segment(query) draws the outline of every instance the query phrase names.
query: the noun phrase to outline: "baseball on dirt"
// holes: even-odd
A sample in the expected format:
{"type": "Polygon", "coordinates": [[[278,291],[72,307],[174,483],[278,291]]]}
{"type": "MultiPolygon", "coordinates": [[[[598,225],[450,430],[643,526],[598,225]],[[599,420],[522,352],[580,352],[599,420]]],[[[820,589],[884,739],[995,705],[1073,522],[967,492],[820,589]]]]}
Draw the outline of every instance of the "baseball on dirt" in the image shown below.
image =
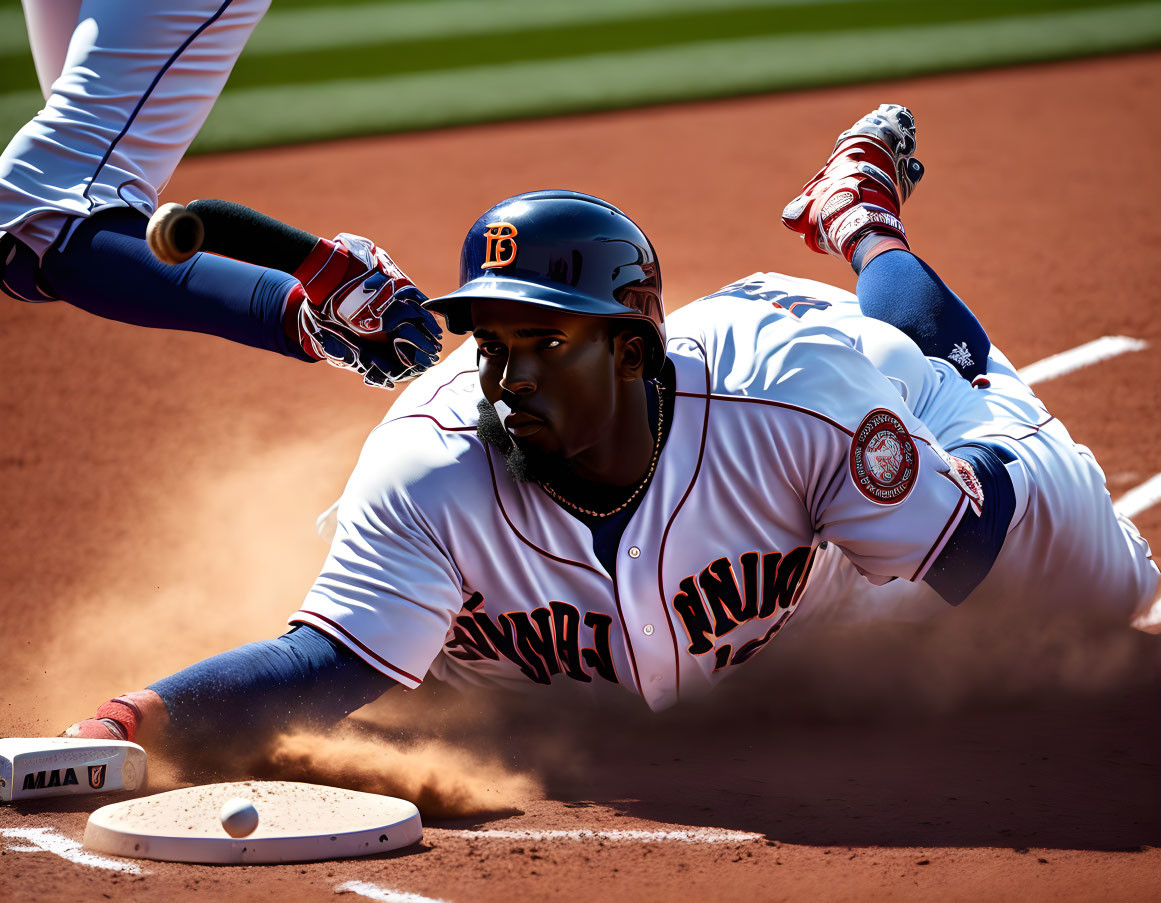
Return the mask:
{"type": "Polygon", "coordinates": [[[234,798],[227,801],[220,810],[220,818],[223,828],[231,837],[238,838],[250,835],[256,828],[259,822],[259,814],[252,801],[242,798],[234,798]]]}

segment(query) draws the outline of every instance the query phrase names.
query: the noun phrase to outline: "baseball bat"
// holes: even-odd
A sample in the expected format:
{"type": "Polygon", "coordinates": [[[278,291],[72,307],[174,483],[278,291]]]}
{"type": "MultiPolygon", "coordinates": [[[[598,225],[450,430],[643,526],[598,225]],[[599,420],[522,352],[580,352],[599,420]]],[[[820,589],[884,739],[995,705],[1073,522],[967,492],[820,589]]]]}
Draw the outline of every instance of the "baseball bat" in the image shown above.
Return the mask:
{"type": "Polygon", "coordinates": [[[146,240],[153,254],[164,263],[174,265],[188,261],[196,252],[205,251],[292,274],[319,241],[319,237],[240,204],[218,199],[194,200],[187,205],[168,203],[159,208],[150,218],[146,231],[146,240]]]}

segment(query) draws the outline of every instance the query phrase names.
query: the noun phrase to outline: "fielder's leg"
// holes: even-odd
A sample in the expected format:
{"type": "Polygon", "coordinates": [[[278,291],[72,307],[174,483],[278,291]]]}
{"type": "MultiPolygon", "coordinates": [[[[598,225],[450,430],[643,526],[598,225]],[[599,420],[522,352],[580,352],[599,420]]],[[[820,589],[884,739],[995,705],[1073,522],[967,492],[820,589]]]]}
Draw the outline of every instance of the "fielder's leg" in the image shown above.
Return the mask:
{"type": "Polygon", "coordinates": [[[296,322],[286,323],[288,307],[293,314],[301,289],[293,275],[201,252],[182,265],[170,266],[155,259],[144,238],[147,219],[130,208],[112,208],[81,222],[64,247],[49,249],[38,268],[33,253],[26,249],[0,273],[0,284],[12,291],[13,283],[20,282],[22,292],[37,291],[61,299],[98,316],[142,326],[201,332],[305,360],[312,360],[298,344],[296,322]]]}
{"type": "Polygon", "coordinates": [[[63,71],[70,40],[79,20],[81,0],[55,0],[49,4],[42,0],[22,0],[29,43],[41,91],[46,100],[51,96],[53,84],[63,71]]]}
{"type": "Polygon", "coordinates": [[[0,290],[24,301],[66,300],[99,315],[140,324],[199,330],[302,357],[271,325],[289,290],[284,281],[241,270],[239,264],[199,261],[172,274],[162,274],[138,238],[161,190],[208,115],[249,35],[269,5],[269,0],[124,0],[71,0],[51,4],[26,2],[26,15],[39,79],[46,90],[46,108],[19,130],[0,156],[0,290]],[[258,323],[241,324],[236,314],[248,304],[258,311],[258,323]],[[211,302],[204,322],[190,319],[201,300],[211,302]],[[191,290],[183,304],[178,285],[191,290]]]}

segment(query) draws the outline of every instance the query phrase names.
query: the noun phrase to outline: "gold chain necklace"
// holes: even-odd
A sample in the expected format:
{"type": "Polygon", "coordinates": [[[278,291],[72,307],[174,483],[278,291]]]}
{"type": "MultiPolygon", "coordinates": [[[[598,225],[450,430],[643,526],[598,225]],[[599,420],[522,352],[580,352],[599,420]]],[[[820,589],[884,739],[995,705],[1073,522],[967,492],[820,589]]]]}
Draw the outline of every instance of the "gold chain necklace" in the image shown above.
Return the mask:
{"type": "Polygon", "coordinates": [[[606,518],[618,513],[631,504],[649,484],[654,473],[660,456],[664,426],[664,400],[659,382],[654,381],[658,408],[657,430],[651,461],[647,472],[629,497],[618,506],[606,512],[599,512],[587,509],[570,501],[562,496],[545,481],[537,481],[542,488],[553,500],[574,511],[595,518],[606,518]]]}

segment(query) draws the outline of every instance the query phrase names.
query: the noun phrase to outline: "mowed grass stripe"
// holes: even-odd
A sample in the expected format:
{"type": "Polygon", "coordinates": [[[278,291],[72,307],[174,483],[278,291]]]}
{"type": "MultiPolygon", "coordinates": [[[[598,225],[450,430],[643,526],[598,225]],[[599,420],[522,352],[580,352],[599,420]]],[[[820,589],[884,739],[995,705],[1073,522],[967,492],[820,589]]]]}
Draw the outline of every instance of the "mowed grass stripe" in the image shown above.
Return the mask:
{"type": "MultiPolygon", "coordinates": [[[[980,0],[968,6],[913,0],[725,0],[712,7],[704,0],[599,0],[587,4],[517,0],[435,0],[431,2],[278,11],[277,6],[261,21],[231,78],[233,88],[380,76],[649,48],[671,44],[807,32],[909,26],[1093,6],[1098,0],[980,0]]],[[[27,57],[0,55],[0,85],[9,90],[36,88],[34,73],[27,57]]]]}
{"type": "MultiPolygon", "coordinates": [[[[780,35],[852,30],[854,26],[874,30],[954,22],[970,22],[991,18],[1057,10],[1063,0],[979,0],[967,7],[959,4],[933,4],[925,0],[829,0],[825,5],[673,10],[661,18],[628,16],[614,25],[597,17],[562,27],[531,27],[535,23],[517,19],[490,23],[496,30],[484,39],[478,34],[447,35],[376,45],[378,52],[351,52],[348,48],[304,47],[297,53],[242,55],[230,83],[235,87],[317,82],[332,78],[367,78],[483,66],[520,61],[547,61],[568,57],[641,50],[671,45],[780,35]]],[[[1092,8],[1092,0],[1065,0],[1066,5],[1092,8]]]]}
{"type": "MultiPolygon", "coordinates": [[[[248,57],[342,48],[354,48],[468,36],[476,37],[532,30],[566,30],[576,26],[610,25],[625,20],[656,20],[696,11],[721,13],[733,10],[808,7],[816,20],[829,14],[823,10],[833,5],[872,4],[883,0],[564,0],[406,0],[402,2],[320,3],[316,0],[295,8],[287,8],[282,0],[277,0],[256,28],[245,49],[248,57]]],[[[31,59],[23,14],[17,7],[0,9],[0,67],[10,58],[31,59]]],[[[1092,4],[1100,0],[1032,0],[1050,6],[1092,4]]],[[[0,91],[9,84],[0,78],[0,91]]]]}
{"type": "MultiPolygon", "coordinates": [[[[835,83],[1148,47],[1161,43],[1161,2],[1090,8],[1092,0],[979,0],[967,13],[957,4],[931,4],[923,0],[825,0],[824,4],[768,6],[768,0],[753,8],[742,0],[731,11],[691,12],[658,20],[631,18],[614,25],[499,32],[484,40],[473,36],[404,41],[375,52],[338,50],[290,54],[246,51],[195,150],[208,150],[579,111],[835,83]],[[1050,14],[958,22],[963,15],[995,17],[998,11],[1061,6],[1062,2],[1082,9],[1050,14]],[[853,22],[874,23],[874,30],[829,30],[853,22]]],[[[0,59],[0,132],[9,136],[42,105],[30,61],[0,59]],[[23,88],[5,75],[9,68],[21,68],[23,88]]],[[[382,16],[419,7],[446,10],[464,0],[434,0],[430,3],[398,2],[373,9],[382,16]]],[[[514,9],[532,0],[493,0],[467,3],[474,10],[514,9]]],[[[633,14],[660,9],[662,0],[624,0],[633,14]]],[[[341,6],[327,11],[337,18],[370,11],[367,6],[341,6]]],[[[701,0],[674,0],[681,8],[693,10],[701,0]]],[[[577,4],[544,3],[549,7],[576,11],[577,4]]],[[[607,13],[613,0],[591,0],[607,13]]]]}
{"type": "MultiPolygon", "coordinates": [[[[954,17],[965,17],[1100,5],[1101,0],[1011,0],[1005,4],[984,0],[959,9],[956,4],[932,4],[929,0],[886,3],[881,0],[657,0],[463,0],[397,0],[393,2],[323,2],[312,0],[293,4],[277,0],[253,34],[247,52],[255,56],[334,47],[354,47],[465,35],[482,35],[548,28],[558,29],[628,20],[662,19],[697,11],[715,14],[748,8],[778,11],[799,6],[823,28],[828,19],[837,26],[855,24],[827,7],[856,4],[879,7],[866,13],[869,25],[884,12],[907,10],[911,25],[954,17]]],[[[14,5],[0,11],[0,56],[26,53],[27,46],[22,11],[14,5]]]]}
{"type": "Polygon", "coordinates": [[[21,91],[17,91],[0,94],[0,139],[6,144],[20,127],[33,117],[44,104],[43,97],[38,89],[26,89],[21,91]]]}
{"type": "MultiPolygon", "coordinates": [[[[589,0],[585,2],[544,2],[540,0],[432,0],[417,2],[281,10],[278,2],[258,26],[230,80],[235,87],[312,82],[346,77],[365,78],[401,73],[649,48],[668,44],[803,32],[908,26],[1099,6],[1102,0],[979,0],[971,5],[932,3],[927,0],[717,0],[589,0]]],[[[27,47],[6,54],[0,50],[0,92],[36,88],[36,82],[27,47]]],[[[15,29],[1,41],[24,38],[17,11],[15,29]]]]}
{"type": "Polygon", "coordinates": [[[28,43],[25,20],[21,7],[18,3],[13,3],[0,10],[0,56],[18,53],[22,55],[27,53],[28,43]]]}
{"type": "MultiPolygon", "coordinates": [[[[815,19],[827,14],[822,9],[836,4],[851,5],[852,0],[716,0],[712,3],[707,0],[583,0],[577,3],[546,0],[430,0],[423,2],[307,8],[281,11],[276,3],[253,34],[246,53],[254,56],[342,47],[355,47],[467,36],[474,37],[544,29],[565,30],[578,26],[599,26],[628,20],[645,21],[671,18],[685,13],[713,11],[715,15],[737,10],[756,9],[780,11],[788,7],[811,7],[815,19]]],[[[853,0],[861,4],[869,4],[876,0],[853,0]]],[[[1091,4],[1094,0],[1074,0],[1091,4]]]]}
{"type": "Polygon", "coordinates": [[[259,145],[594,110],[876,79],[888,79],[925,73],[1149,47],[1161,43],[1161,4],[1136,4],[1119,7],[945,25],[753,38],[683,45],[538,62],[523,62],[310,85],[285,85],[224,93],[194,146],[199,151],[234,149],[259,145]]]}

